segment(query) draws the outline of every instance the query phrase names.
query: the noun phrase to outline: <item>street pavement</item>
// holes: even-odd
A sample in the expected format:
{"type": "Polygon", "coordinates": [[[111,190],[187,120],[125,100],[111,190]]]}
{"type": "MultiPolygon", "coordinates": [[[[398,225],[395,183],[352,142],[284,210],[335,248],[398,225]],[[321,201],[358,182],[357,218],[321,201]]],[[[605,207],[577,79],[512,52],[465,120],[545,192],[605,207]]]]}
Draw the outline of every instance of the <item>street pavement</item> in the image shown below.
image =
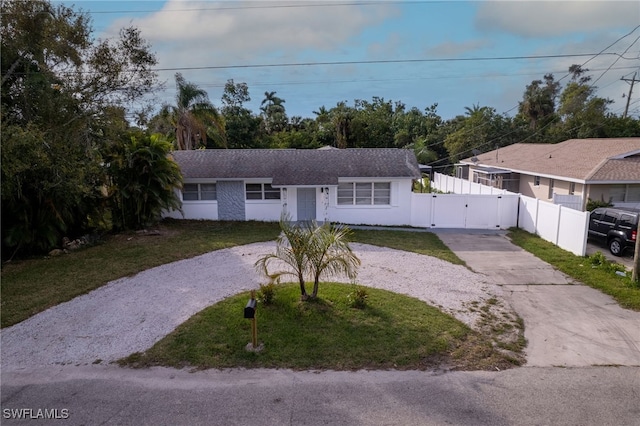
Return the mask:
{"type": "Polygon", "coordinates": [[[296,372],[288,370],[236,370],[191,372],[164,368],[132,370],[111,366],[61,366],[19,373],[3,373],[2,404],[2,425],[49,424],[82,425],[400,425],[472,425],[477,426],[526,425],[637,425],[640,418],[640,369],[631,367],[536,368],[525,367],[498,372],[370,371],[346,372],[296,372]],[[56,414],[67,419],[54,421],[8,419],[11,415],[25,412],[32,417],[38,416],[38,409],[58,410],[56,414]]]}
{"type": "Polygon", "coordinates": [[[465,233],[441,232],[438,236],[471,268],[507,290],[508,301],[523,319],[528,346],[526,366],[503,371],[358,371],[222,370],[192,371],[185,369],[156,368],[135,370],[109,365],[55,365],[44,367],[3,367],[1,373],[1,424],[131,425],[481,425],[640,425],[640,313],[622,309],[610,298],[597,291],[577,283],[512,244],[503,233],[465,233]],[[47,420],[42,417],[55,417],[59,420],[47,420]]]}

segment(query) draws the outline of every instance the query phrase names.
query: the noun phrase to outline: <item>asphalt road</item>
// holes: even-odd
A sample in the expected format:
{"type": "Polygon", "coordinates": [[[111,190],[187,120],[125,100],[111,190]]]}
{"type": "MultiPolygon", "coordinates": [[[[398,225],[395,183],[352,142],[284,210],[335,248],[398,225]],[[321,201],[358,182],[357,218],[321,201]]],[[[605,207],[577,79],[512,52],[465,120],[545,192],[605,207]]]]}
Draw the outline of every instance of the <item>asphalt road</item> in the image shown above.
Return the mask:
{"type": "Polygon", "coordinates": [[[545,368],[520,368],[498,372],[430,372],[408,371],[340,372],[295,372],[287,370],[242,370],[190,372],[170,369],[130,370],[112,366],[91,365],[54,367],[26,372],[2,372],[2,425],[45,424],[84,425],[376,425],[617,425],[637,425],[640,418],[640,369],[632,367],[545,368]],[[8,417],[21,413],[37,417],[45,409],[67,419],[55,421],[12,419],[8,417]]]}

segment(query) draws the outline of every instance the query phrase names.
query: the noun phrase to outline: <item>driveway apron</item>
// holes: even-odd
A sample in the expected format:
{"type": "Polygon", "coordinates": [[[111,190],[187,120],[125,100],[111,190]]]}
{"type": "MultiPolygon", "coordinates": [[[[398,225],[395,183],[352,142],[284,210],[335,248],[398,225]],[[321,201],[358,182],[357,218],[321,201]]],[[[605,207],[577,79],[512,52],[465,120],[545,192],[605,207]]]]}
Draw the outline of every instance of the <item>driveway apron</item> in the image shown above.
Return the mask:
{"type": "Polygon", "coordinates": [[[595,365],[615,365],[640,366],[640,313],[621,308],[611,297],[577,282],[531,254],[516,246],[504,235],[487,234],[439,233],[440,239],[473,270],[486,276],[487,280],[503,287],[505,296],[513,308],[523,320],[525,325],[525,337],[528,342],[526,353],[528,366],[558,366],[575,367],[595,365]]]}

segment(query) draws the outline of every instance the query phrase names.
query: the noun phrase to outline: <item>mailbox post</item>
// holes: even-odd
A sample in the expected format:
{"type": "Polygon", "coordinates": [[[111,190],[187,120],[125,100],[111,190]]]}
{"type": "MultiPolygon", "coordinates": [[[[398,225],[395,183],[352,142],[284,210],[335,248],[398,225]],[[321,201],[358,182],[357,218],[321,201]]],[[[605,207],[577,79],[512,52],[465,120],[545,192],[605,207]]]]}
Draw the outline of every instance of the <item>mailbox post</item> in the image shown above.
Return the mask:
{"type": "Polygon", "coordinates": [[[247,303],[244,309],[244,318],[251,320],[252,336],[252,340],[251,345],[254,350],[258,348],[257,337],[256,311],[257,306],[257,302],[255,296],[255,290],[251,290],[251,297],[247,303]]]}

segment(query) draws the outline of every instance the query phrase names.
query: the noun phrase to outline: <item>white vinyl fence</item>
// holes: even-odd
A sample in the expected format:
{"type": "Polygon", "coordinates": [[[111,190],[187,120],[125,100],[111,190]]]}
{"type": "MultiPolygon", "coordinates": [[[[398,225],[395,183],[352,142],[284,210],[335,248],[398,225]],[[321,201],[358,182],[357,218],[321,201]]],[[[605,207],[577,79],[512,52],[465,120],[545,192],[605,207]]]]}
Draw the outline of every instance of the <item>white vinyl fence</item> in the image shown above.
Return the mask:
{"type": "Polygon", "coordinates": [[[538,235],[542,238],[568,251],[583,257],[586,252],[589,213],[565,206],[559,205],[460,179],[436,173],[431,187],[443,192],[451,192],[455,194],[413,194],[422,196],[429,195],[439,201],[427,207],[431,213],[431,224],[425,224],[425,220],[412,211],[412,220],[420,223],[413,226],[464,228],[480,228],[480,229],[517,227],[538,235]],[[491,213],[494,217],[488,218],[491,213]]]}
{"type": "Polygon", "coordinates": [[[516,194],[505,190],[496,188],[490,186],[484,185],[438,173],[434,173],[432,187],[444,193],[467,194],[516,194]]]}
{"type": "Polygon", "coordinates": [[[504,229],[515,226],[517,222],[518,194],[504,195],[456,194],[421,194],[413,193],[412,198],[412,206],[411,225],[418,227],[441,228],[495,229],[504,229]]]}
{"type": "Polygon", "coordinates": [[[554,194],[553,195],[553,203],[558,205],[562,205],[562,206],[571,208],[575,210],[582,211],[583,200],[581,195],[554,194]]]}

